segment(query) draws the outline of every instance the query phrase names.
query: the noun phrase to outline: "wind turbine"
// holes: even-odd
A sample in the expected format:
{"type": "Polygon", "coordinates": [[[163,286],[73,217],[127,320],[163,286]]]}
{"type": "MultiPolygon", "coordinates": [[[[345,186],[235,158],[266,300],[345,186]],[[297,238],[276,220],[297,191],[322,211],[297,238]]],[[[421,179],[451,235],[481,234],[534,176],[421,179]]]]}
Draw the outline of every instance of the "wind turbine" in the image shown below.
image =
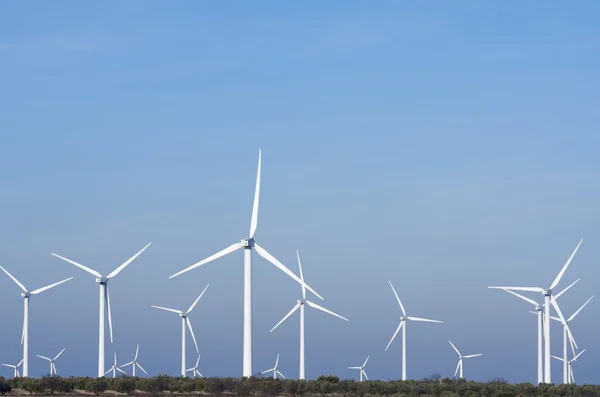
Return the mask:
{"type": "Polygon", "coordinates": [[[24,299],[24,311],[22,335],[21,342],[23,346],[23,377],[28,377],[29,375],[29,324],[29,303],[31,295],[36,295],[47,290],[66,282],[72,279],[74,277],[71,277],[53,284],[40,288],[30,292],[26,289],[24,285],[20,282],[4,268],[0,265],[0,269],[5,273],[20,287],[22,291],[21,295],[24,299]]]}
{"type": "Polygon", "coordinates": [[[20,377],[20,374],[18,368],[19,367],[21,366],[24,360],[23,359],[16,365],[6,364],[2,364],[2,366],[13,368],[14,372],[14,373],[13,377],[16,378],[16,377],[20,377]]]}
{"type": "Polygon", "coordinates": [[[105,373],[105,310],[108,310],[108,320],[111,345],[113,342],[112,320],[111,316],[110,299],[108,289],[108,281],[117,275],[127,266],[133,261],[145,250],[152,244],[150,243],[110,273],[105,277],[98,272],[72,260],[66,258],[53,253],[52,255],[65,261],[87,272],[96,277],[96,282],[100,285],[99,298],[99,334],[98,377],[103,377],[105,373]]]}
{"type": "Polygon", "coordinates": [[[199,355],[199,350],[189,317],[189,315],[205,292],[209,286],[208,284],[198,297],[186,312],[180,310],[172,309],[164,307],[151,305],[152,307],[158,309],[175,313],[181,317],[182,321],[182,328],[181,332],[182,338],[182,346],[181,369],[181,376],[186,377],[186,324],[189,329],[197,352],[199,355]]]}
{"type": "MultiPolygon", "coordinates": [[[[569,373],[568,382],[574,384],[575,382],[574,375],[572,367],[572,363],[576,361],[581,355],[585,350],[584,348],[582,351],[577,354],[574,358],[569,361],[567,361],[568,369],[569,373]]],[[[552,355],[552,358],[559,360],[564,362],[565,360],[562,358],[552,355]]]]}
{"type": "Polygon", "coordinates": [[[115,378],[116,378],[116,371],[118,371],[122,373],[123,375],[127,375],[126,374],[123,370],[121,370],[117,364],[116,352],[114,352],[114,362],[112,367],[107,371],[106,371],[104,375],[106,375],[110,373],[112,370],[112,377],[115,378]]]}
{"type": "Polygon", "coordinates": [[[359,376],[359,381],[362,382],[363,380],[363,376],[368,381],[369,379],[364,369],[370,357],[371,356],[368,356],[362,366],[354,367],[348,367],[348,369],[352,369],[359,370],[360,378],[359,376]]]}
{"type": "Polygon", "coordinates": [[[64,348],[52,359],[51,359],[47,357],[39,355],[36,356],[40,358],[48,361],[50,365],[50,376],[57,376],[56,365],[55,367],[55,362],[62,354],[65,350],[65,348],[64,348]]]}
{"type": "Polygon", "coordinates": [[[145,369],[138,363],[139,343],[136,348],[136,352],[135,355],[134,360],[125,364],[121,365],[121,368],[126,367],[124,366],[132,365],[132,376],[135,377],[136,375],[136,367],[137,367],[141,370],[147,375],[149,374],[145,371],[145,369]]]}
{"type": "Polygon", "coordinates": [[[277,379],[277,375],[280,375],[283,379],[287,379],[278,369],[279,354],[278,353],[276,360],[275,366],[272,368],[261,372],[261,374],[265,374],[269,372],[273,372],[273,378],[276,379],[277,379]]]}
{"type": "Polygon", "coordinates": [[[574,356],[576,355],[575,348],[577,348],[577,345],[572,335],[568,325],[595,296],[592,296],[572,315],[564,322],[559,318],[555,317],[551,317],[552,320],[559,321],[563,326],[563,382],[568,385],[570,375],[568,366],[569,364],[568,360],[567,337],[569,340],[574,356]]]}
{"type": "Polygon", "coordinates": [[[186,370],[187,372],[192,371],[193,371],[193,378],[196,378],[196,375],[203,377],[203,375],[199,372],[198,368],[200,359],[200,354],[198,354],[198,357],[195,366],[191,368],[186,370]]]}
{"type": "Polygon", "coordinates": [[[433,320],[423,318],[415,317],[410,317],[406,315],[406,312],[391,282],[392,281],[388,281],[393,291],[402,312],[402,316],[400,318],[400,322],[390,341],[385,349],[386,352],[402,327],[402,380],[406,380],[406,334],[407,320],[419,322],[444,323],[443,321],[433,320]]]}
{"type": "Polygon", "coordinates": [[[299,370],[300,372],[299,377],[300,381],[305,379],[305,350],[304,317],[304,306],[305,304],[313,308],[347,321],[349,321],[348,319],[337,314],[306,299],[306,291],[301,263],[298,251],[296,250],[302,289],[302,299],[298,299],[296,305],[284,316],[282,320],[273,327],[270,332],[274,330],[297,310],[300,309],[300,358],[299,370]]]}
{"type": "Polygon", "coordinates": [[[455,378],[460,369],[460,379],[464,378],[463,377],[463,359],[473,358],[476,357],[484,355],[483,354],[479,354],[465,355],[464,357],[450,340],[449,342],[452,347],[457,353],[459,357],[459,359],[454,375],[455,378]]]}
{"type": "Polygon", "coordinates": [[[544,360],[545,364],[544,383],[551,383],[551,366],[550,333],[550,305],[554,306],[561,319],[563,317],[552,293],[552,290],[557,287],[563,276],[583,241],[583,239],[581,239],[575,249],[550,286],[550,287],[546,289],[538,287],[488,287],[495,289],[501,289],[517,291],[525,291],[542,293],[544,297],[544,360]]]}
{"type": "MultiPolygon", "coordinates": [[[[533,304],[535,308],[535,312],[531,312],[537,315],[538,319],[538,340],[537,338],[538,346],[538,384],[539,384],[544,382],[543,357],[543,315],[544,305],[539,303],[536,301],[508,289],[503,290],[529,303],[533,304]]],[[[577,280],[564,289],[562,291],[555,295],[555,299],[557,299],[579,281],[581,279],[577,279],[577,280]]]]}
{"type": "MultiPolygon", "coordinates": [[[[243,377],[250,377],[253,375],[252,366],[252,249],[254,248],[258,254],[281,270],[297,282],[302,284],[302,281],[293,273],[263,248],[255,243],[254,237],[257,227],[257,223],[259,203],[261,174],[261,150],[259,150],[258,168],[257,173],[255,192],[249,237],[241,240],[239,243],[235,243],[213,255],[169,277],[171,279],[182,274],[240,249],[244,248],[244,327],[243,350],[243,377]]],[[[323,298],[310,287],[305,285],[310,291],[323,300],[323,298]]]]}

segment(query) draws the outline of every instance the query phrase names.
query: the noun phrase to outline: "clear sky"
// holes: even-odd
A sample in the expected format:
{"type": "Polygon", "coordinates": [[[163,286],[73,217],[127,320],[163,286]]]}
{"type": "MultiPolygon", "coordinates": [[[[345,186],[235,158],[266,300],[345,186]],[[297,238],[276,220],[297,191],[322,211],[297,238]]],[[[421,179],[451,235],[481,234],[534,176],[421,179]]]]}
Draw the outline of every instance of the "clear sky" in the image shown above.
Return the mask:
{"type": "MultiPolygon", "coordinates": [[[[597,289],[600,231],[599,147],[600,103],[600,5],[597,1],[411,2],[303,1],[205,2],[112,1],[104,2],[3,2],[0,12],[0,173],[2,184],[0,220],[0,262],[31,290],[73,275],[76,279],[31,299],[31,375],[46,374],[48,365],[34,355],[53,355],[66,348],[57,365],[59,374],[95,375],[97,359],[98,286],[92,276],[50,255],[54,251],[107,274],[149,242],[154,244],[110,283],[116,351],[120,362],[131,359],[139,342],[141,363],[150,373],[179,374],[180,324],[177,316],[150,308],[150,304],[186,309],[207,284],[212,285],[191,316],[202,352],[201,373],[212,377],[241,375],[243,254],[239,252],[171,281],[166,277],[248,235],[258,149],[263,148],[263,183],[257,241],[296,273],[295,249],[301,250],[306,280],[326,298],[322,305],[351,319],[349,323],[312,310],[306,310],[307,377],[330,373],[344,378],[358,375],[346,369],[372,354],[367,371],[371,378],[387,379],[400,377],[400,339],[384,352],[401,314],[386,280],[392,280],[410,315],[445,320],[444,324],[408,324],[408,377],[420,379],[435,371],[451,377],[458,358],[447,342],[450,338],[465,354],[482,352],[485,356],[465,362],[465,377],[481,381],[500,376],[512,381],[536,381],[536,320],[527,303],[486,287],[496,283],[548,287],[581,237],[586,238],[560,286],[582,277],[581,282],[559,300],[566,315],[577,309],[597,289]]],[[[281,372],[298,377],[298,316],[268,333],[299,297],[300,286],[255,254],[254,269],[254,372],[270,368],[279,352],[281,372]]],[[[19,362],[22,303],[17,286],[0,273],[0,362],[19,362]]],[[[598,382],[600,302],[594,300],[571,325],[579,346],[588,349],[574,368],[578,382],[598,382]]],[[[561,328],[552,324],[553,355],[562,353],[561,328]]],[[[554,362],[553,380],[562,380],[559,362],[554,362]]],[[[196,355],[189,342],[188,361],[192,365],[196,355]]]]}

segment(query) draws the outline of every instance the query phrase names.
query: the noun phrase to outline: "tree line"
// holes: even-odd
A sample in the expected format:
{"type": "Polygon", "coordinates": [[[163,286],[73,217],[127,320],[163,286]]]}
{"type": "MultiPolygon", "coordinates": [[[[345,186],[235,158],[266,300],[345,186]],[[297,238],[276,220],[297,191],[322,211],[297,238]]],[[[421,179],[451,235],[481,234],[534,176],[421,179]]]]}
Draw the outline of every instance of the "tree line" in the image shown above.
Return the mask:
{"type": "Polygon", "coordinates": [[[600,397],[600,385],[534,385],[529,383],[511,384],[502,379],[495,379],[485,383],[463,380],[452,380],[435,374],[420,381],[373,381],[359,382],[352,380],[341,380],[335,376],[322,376],[315,380],[302,381],[298,380],[283,380],[259,377],[243,378],[191,378],[160,376],[149,378],[130,377],[104,378],[76,377],[63,378],[47,376],[40,378],[16,378],[7,380],[0,376],[0,395],[9,394],[16,389],[39,395],[56,394],[75,394],[79,391],[91,392],[98,395],[111,391],[129,395],[143,393],[154,396],[166,393],[193,394],[207,394],[212,396],[233,395],[240,397],[271,397],[280,396],[293,397],[337,395],[341,396],[374,397],[384,396],[389,397],[550,397],[568,396],[587,397],[600,397]]]}

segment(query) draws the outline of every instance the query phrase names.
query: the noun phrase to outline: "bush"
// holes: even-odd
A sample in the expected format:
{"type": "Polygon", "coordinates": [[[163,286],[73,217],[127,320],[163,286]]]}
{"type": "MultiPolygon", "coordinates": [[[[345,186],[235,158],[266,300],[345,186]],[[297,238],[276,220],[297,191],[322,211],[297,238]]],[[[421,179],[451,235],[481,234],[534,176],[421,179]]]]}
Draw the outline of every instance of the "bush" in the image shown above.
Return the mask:
{"type": "Polygon", "coordinates": [[[1,379],[0,382],[0,393],[1,395],[5,395],[6,393],[10,393],[12,389],[10,385],[3,379],[1,379]]]}
{"type": "Polygon", "coordinates": [[[108,386],[108,382],[106,378],[100,378],[96,379],[93,379],[88,382],[87,382],[85,390],[94,393],[98,395],[102,393],[106,390],[108,386]]]}

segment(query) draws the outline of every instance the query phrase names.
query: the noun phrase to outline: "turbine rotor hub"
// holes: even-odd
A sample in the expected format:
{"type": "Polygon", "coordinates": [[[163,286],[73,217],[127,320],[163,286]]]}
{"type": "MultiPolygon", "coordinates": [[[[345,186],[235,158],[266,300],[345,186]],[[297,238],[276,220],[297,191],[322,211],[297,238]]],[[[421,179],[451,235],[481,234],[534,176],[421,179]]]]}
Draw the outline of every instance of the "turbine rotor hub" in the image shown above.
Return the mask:
{"type": "Polygon", "coordinates": [[[246,249],[250,249],[254,247],[254,239],[252,238],[245,238],[247,239],[242,239],[241,242],[246,249]]]}
{"type": "Polygon", "coordinates": [[[106,277],[102,277],[100,278],[96,278],[96,282],[102,285],[102,284],[106,285],[108,280],[108,278],[106,277]]]}
{"type": "Polygon", "coordinates": [[[544,296],[551,296],[552,294],[552,290],[550,289],[546,289],[548,290],[544,290],[544,296]]]}
{"type": "Polygon", "coordinates": [[[22,292],[21,295],[24,298],[29,298],[31,296],[30,292],[22,292]]]}

